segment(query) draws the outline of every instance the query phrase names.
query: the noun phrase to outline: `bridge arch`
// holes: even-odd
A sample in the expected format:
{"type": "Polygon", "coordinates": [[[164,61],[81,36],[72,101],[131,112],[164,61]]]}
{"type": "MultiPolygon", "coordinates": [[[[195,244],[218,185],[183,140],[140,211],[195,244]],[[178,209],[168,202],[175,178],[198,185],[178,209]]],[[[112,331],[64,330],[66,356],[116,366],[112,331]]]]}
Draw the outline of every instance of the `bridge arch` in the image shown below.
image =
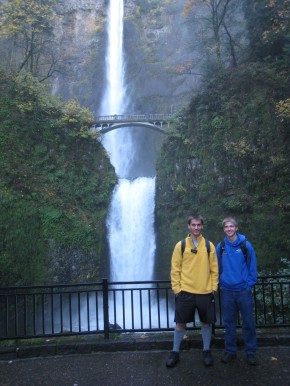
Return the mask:
{"type": "Polygon", "coordinates": [[[124,127],[144,127],[159,132],[163,134],[168,134],[164,128],[165,126],[169,127],[171,121],[174,115],[170,114],[128,114],[120,115],[114,114],[116,115],[102,116],[98,116],[92,126],[91,131],[95,131],[104,134],[111,131],[124,127]]]}
{"type": "Polygon", "coordinates": [[[167,134],[166,130],[163,129],[159,122],[158,123],[159,125],[147,122],[119,122],[121,123],[110,124],[112,125],[102,126],[96,127],[96,125],[91,129],[101,133],[104,134],[117,129],[124,127],[144,127],[159,132],[163,134],[167,134]]]}

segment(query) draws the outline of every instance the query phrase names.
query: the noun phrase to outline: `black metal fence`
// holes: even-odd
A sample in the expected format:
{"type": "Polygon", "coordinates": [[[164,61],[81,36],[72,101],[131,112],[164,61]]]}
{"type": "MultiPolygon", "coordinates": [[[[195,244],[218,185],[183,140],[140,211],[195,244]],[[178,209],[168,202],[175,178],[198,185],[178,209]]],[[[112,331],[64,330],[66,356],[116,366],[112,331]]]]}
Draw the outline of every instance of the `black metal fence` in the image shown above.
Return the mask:
{"type": "MultiPolygon", "coordinates": [[[[39,337],[96,334],[104,334],[105,338],[109,338],[110,333],[125,332],[141,332],[174,331],[174,298],[169,281],[112,282],[104,278],[101,282],[88,284],[22,287],[0,287],[0,339],[32,338],[39,337]]],[[[259,278],[254,290],[255,319],[258,328],[290,327],[290,274],[281,276],[264,276],[259,278]]],[[[216,329],[223,328],[220,295],[219,292],[216,297],[216,306],[217,318],[216,329]]],[[[197,317],[192,326],[188,324],[188,329],[199,329],[199,322],[197,317]]],[[[241,328],[239,316],[237,316],[237,326],[241,328]]]]}

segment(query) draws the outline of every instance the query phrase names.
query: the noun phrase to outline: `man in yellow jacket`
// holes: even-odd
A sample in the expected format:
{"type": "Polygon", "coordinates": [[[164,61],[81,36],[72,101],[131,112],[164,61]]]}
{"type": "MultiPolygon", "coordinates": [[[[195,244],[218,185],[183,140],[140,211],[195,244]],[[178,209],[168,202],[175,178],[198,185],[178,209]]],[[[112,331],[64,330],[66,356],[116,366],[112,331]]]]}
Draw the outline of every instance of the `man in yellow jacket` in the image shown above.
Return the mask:
{"type": "Polygon", "coordinates": [[[174,333],[173,349],[170,353],[166,363],[166,367],[173,367],[179,362],[179,351],[186,327],[186,323],[194,321],[195,311],[197,309],[201,323],[201,330],[203,342],[203,362],[205,366],[213,366],[213,360],[210,349],[212,330],[212,325],[216,320],[215,312],[214,295],[218,288],[218,264],[217,257],[214,245],[203,237],[201,233],[203,226],[203,218],[199,215],[195,215],[188,218],[188,224],[189,234],[185,241],[184,252],[180,240],[176,245],[173,252],[171,264],[171,281],[172,289],[175,295],[175,319],[176,325],[174,333]]]}

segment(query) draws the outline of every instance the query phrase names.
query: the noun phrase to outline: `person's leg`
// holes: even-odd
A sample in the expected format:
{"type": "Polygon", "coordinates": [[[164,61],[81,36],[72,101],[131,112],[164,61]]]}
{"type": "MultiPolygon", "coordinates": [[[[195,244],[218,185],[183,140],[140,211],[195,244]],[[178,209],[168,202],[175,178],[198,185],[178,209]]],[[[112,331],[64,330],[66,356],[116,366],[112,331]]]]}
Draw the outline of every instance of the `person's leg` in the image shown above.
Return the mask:
{"type": "Polygon", "coordinates": [[[249,359],[250,364],[256,364],[255,356],[257,345],[256,335],[256,331],[254,317],[252,292],[248,290],[244,290],[239,293],[238,304],[242,319],[242,331],[245,348],[245,352],[249,359]]]}
{"type": "Polygon", "coordinates": [[[179,353],[180,347],[184,334],[186,327],[186,323],[193,320],[195,309],[195,296],[185,292],[181,292],[175,300],[175,317],[176,327],[174,332],[173,343],[173,349],[170,353],[167,359],[166,364],[167,367],[174,367],[178,363],[179,359],[179,353]]]}
{"type": "Polygon", "coordinates": [[[236,332],[237,314],[236,293],[231,291],[227,291],[223,290],[222,293],[222,314],[225,327],[225,351],[230,354],[235,355],[237,350],[237,339],[236,332]]]}
{"type": "Polygon", "coordinates": [[[173,351],[175,352],[179,352],[181,343],[182,342],[186,327],[186,324],[176,323],[176,326],[174,331],[173,346],[173,351]]]}
{"type": "Polygon", "coordinates": [[[202,324],[201,329],[203,344],[203,350],[205,351],[209,351],[210,349],[211,340],[212,332],[212,325],[208,324],[202,324]]]}
{"type": "Polygon", "coordinates": [[[179,361],[179,352],[181,343],[185,332],[186,324],[176,323],[176,326],[174,332],[173,345],[173,349],[170,353],[166,361],[166,366],[169,367],[174,367],[179,361]]]}
{"type": "Polygon", "coordinates": [[[206,295],[197,295],[197,307],[200,319],[202,323],[201,327],[201,331],[203,343],[203,362],[205,366],[213,366],[213,358],[210,349],[212,334],[212,325],[216,320],[215,313],[215,309],[214,298],[213,294],[208,294],[206,295]]]}

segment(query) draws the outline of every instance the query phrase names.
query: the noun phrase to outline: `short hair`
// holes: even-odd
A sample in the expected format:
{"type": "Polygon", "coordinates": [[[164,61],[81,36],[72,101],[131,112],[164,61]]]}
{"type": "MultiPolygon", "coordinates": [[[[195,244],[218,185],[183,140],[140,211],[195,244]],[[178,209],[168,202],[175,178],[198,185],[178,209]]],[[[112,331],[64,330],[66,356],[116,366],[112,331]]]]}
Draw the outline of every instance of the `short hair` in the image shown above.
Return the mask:
{"type": "Polygon", "coordinates": [[[232,217],[228,217],[224,219],[222,223],[223,228],[227,222],[230,222],[233,223],[237,228],[238,224],[238,223],[236,219],[232,217]]]}
{"type": "Polygon", "coordinates": [[[190,224],[193,219],[196,220],[200,221],[203,226],[204,220],[203,222],[203,217],[201,215],[197,214],[193,215],[190,215],[188,218],[188,225],[190,225],[190,224]]]}

